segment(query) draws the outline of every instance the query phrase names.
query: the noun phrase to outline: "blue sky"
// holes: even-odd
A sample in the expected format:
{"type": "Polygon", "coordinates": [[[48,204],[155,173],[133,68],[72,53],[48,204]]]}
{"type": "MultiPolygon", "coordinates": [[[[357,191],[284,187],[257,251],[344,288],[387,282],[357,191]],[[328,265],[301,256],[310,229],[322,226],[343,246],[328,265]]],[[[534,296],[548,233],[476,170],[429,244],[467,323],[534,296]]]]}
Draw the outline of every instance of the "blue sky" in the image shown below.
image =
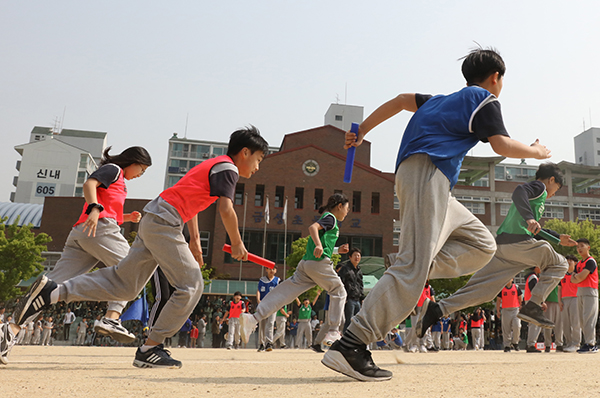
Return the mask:
{"type": "MultiPolygon", "coordinates": [[[[364,106],[366,116],[382,103],[402,92],[449,93],[464,87],[459,60],[477,43],[499,49],[508,67],[500,99],[506,125],[512,137],[529,144],[538,138],[553,151],[552,161],[574,161],[573,137],[592,124],[600,126],[599,23],[600,3],[592,1],[563,2],[553,1],[442,1],[420,2],[396,1],[187,1],[151,2],[7,1],[0,3],[0,133],[4,144],[0,149],[0,201],[8,202],[19,156],[13,146],[27,142],[32,126],[52,126],[66,109],[63,128],[108,132],[108,143],[117,151],[139,144],[149,149],[155,163],[142,178],[129,182],[129,198],[154,198],[163,188],[168,140],[174,131],[183,136],[188,113],[187,138],[225,141],[234,129],[249,124],[257,125],[271,145],[279,146],[284,134],[322,125],[325,112],[332,101],[364,106]]],[[[392,172],[401,134],[411,114],[402,114],[373,130],[367,138],[372,141],[372,166],[392,172]]],[[[480,144],[470,153],[479,156],[493,155],[488,145],[480,144]]]]}

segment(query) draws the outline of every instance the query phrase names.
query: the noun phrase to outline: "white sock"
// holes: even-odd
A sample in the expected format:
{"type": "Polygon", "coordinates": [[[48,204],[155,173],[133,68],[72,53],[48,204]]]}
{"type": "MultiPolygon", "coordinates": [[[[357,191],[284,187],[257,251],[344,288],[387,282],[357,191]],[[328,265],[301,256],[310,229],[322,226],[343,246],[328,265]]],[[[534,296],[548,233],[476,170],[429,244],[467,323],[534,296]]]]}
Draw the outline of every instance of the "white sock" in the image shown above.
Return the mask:
{"type": "Polygon", "coordinates": [[[145,344],[141,346],[140,349],[141,352],[144,353],[153,348],[157,346],[153,345],[147,345],[145,344]]]}
{"type": "Polygon", "coordinates": [[[59,297],[60,287],[63,286],[59,284],[50,294],[50,296],[51,304],[55,304],[58,303],[59,299],[59,297]]]}

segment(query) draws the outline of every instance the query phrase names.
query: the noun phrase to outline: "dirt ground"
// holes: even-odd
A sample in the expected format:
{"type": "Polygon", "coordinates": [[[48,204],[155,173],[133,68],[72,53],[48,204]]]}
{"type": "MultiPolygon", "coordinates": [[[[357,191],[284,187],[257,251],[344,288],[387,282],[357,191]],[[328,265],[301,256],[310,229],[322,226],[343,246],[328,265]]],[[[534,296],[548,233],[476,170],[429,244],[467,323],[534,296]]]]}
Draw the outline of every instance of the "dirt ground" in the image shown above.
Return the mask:
{"type": "Polygon", "coordinates": [[[380,367],[391,370],[394,374],[392,381],[372,383],[359,382],[330,370],[320,363],[321,355],[308,350],[280,350],[258,353],[253,349],[228,350],[222,349],[191,349],[175,348],[171,350],[173,357],[183,362],[182,369],[140,369],[132,366],[135,349],[108,347],[47,347],[15,346],[8,365],[0,365],[0,396],[13,397],[222,397],[244,398],[249,397],[395,397],[557,397],[600,397],[600,354],[537,353],[488,351],[469,351],[414,354],[397,351],[374,351],[373,358],[380,367]]]}

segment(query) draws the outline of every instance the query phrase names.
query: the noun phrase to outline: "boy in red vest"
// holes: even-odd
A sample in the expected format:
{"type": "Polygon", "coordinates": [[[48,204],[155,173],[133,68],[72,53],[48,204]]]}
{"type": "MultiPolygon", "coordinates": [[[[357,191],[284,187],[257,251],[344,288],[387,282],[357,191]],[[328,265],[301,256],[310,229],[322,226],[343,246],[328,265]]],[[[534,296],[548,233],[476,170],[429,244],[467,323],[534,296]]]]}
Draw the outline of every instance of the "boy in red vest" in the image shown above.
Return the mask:
{"type": "Polygon", "coordinates": [[[581,341],[581,329],[579,321],[579,315],[577,299],[577,291],[578,289],[576,284],[571,283],[571,278],[579,259],[573,255],[567,255],[566,258],[569,265],[567,273],[559,285],[559,304],[561,311],[561,318],[560,327],[556,331],[556,337],[557,351],[571,352],[575,352],[578,348],[581,341]]]}
{"type": "Polygon", "coordinates": [[[26,296],[21,300],[14,313],[15,324],[23,324],[38,312],[59,301],[132,301],[146,284],[159,264],[169,283],[175,287],[175,291],[156,320],[144,345],[138,348],[133,365],[139,367],[157,367],[180,368],[183,363],[172,358],[162,344],[165,338],[172,336],[179,330],[197,304],[202,294],[204,285],[201,270],[204,263],[200,239],[197,214],[218,200],[218,209],[223,223],[231,241],[232,257],[236,260],[247,260],[248,253],[239,234],[237,215],[233,206],[235,190],[239,176],[249,178],[258,171],[260,162],[268,152],[268,144],[254,126],[233,132],[230,138],[227,154],[204,161],[192,169],[173,186],[164,191],[144,208],[146,214],[141,221],[138,234],[127,256],[115,266],[106,268],[70,279],[58,285],[44,276],[39,277],[32,285],[26,296]],[[182,232],[184,224],[188,226],[190,237],[189,246],[182,232]]]}
{"type": "Polygon", "coordinates": [[[246,308],[245,304],[241,299],[241,292],[236,291],[230,304],[229,310],[223,315],[223,320],[229,319],[228,325],[229,327],[228,333],[227,348],[229,350],[233,347],[237,349],[241,343],[240,328],[240,321],[239,323],[240,315],[244,312],[246,312],[246,308]]]}
{"type": "Polygon", "coordinates": [[[596,345],[596,326],[598,315],[598,268],[595,260],[590,254],[590,243],[588,239],[582,238],[577,240],[577,250],[582,259],[576,266],[575,271],[571,278],[571,283],[577,284],[577,295],[580,323],[583,332],[584,342],[583,346],[576,352],[583,353],[594,353],[598,352],[596,345]]]}
{"type": "Polygon", "coordinates": [[[520,336],[521,324],[520,320],[517,316],[522,303],[523,294],[521,290],[513,281],[512,277],[509,282],[503,287],[496,300],[496,312],[501,321],[503,340],[504,352],[509,352],[513,349],[519,351],[518,347],[520,336]]]}

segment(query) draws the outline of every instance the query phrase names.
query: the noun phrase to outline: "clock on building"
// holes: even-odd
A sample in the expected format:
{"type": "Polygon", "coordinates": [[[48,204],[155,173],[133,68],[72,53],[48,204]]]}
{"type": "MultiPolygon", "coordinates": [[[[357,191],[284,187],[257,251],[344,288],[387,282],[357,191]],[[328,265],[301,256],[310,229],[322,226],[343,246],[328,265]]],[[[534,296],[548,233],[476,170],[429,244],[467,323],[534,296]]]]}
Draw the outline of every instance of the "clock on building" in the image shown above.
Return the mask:
{"type": "Polygon", "coordinates": [[[319,164],[314,160],[308,159],[310,160],[307,160],[303,163],[302,168],[303,172],[308,176],[315,176],[319,171],[319,164]]]}

